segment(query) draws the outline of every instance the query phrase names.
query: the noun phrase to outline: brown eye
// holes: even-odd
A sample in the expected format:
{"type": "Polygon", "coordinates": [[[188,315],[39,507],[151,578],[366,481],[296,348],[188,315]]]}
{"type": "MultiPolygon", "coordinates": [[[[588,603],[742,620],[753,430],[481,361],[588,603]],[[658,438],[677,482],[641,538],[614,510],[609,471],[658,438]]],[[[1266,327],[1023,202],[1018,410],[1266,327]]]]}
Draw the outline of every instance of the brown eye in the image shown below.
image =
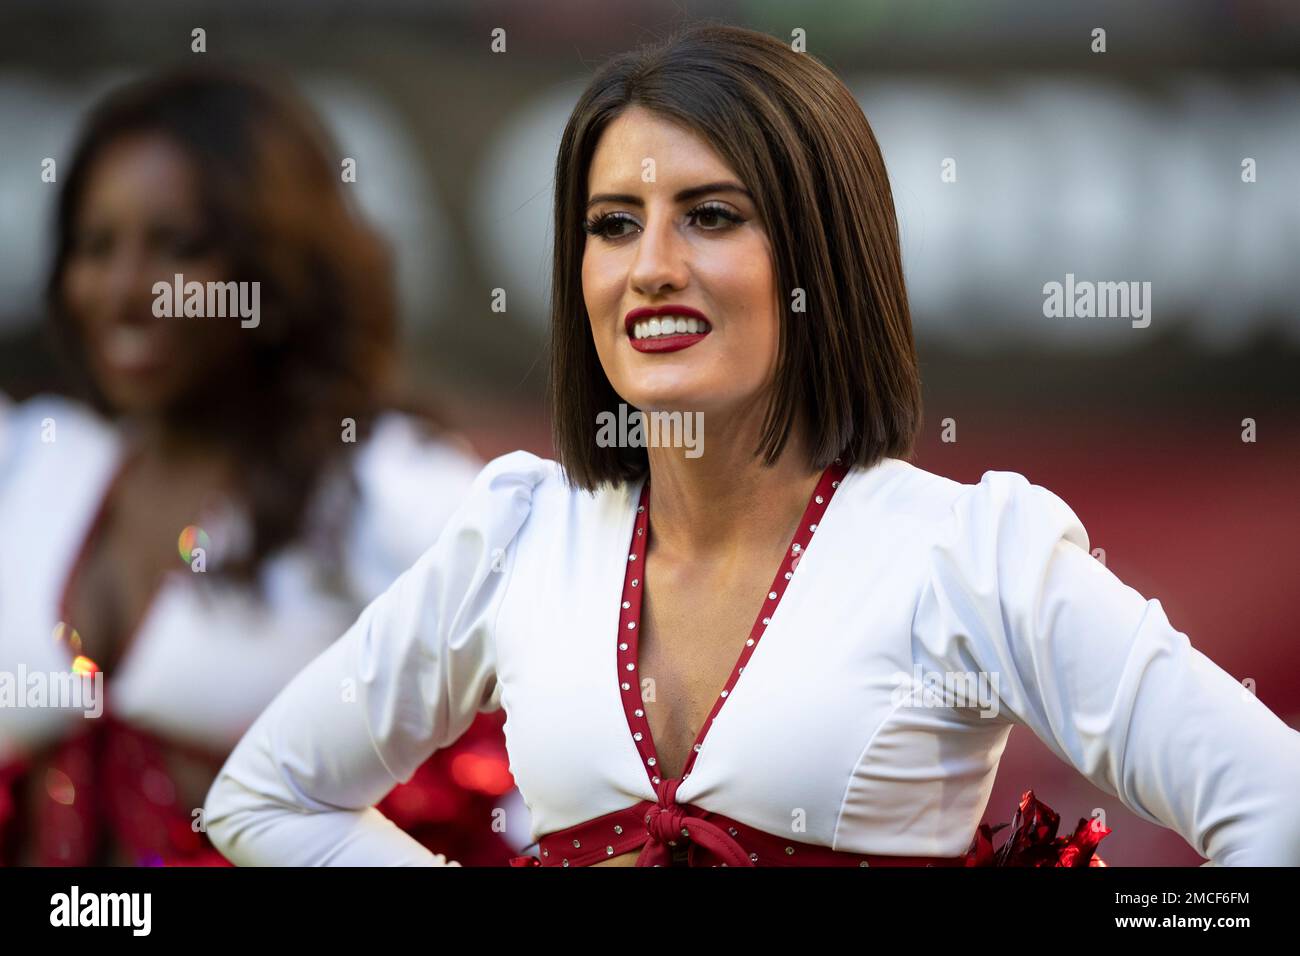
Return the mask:
{"type": "Polygon", "coordinates": [[[716,202],[704,204],[692,210],[688,215],[690,219],[706,231],[721,231],[743,223],[744,219],[725,205],[716,202]]]}
{"type": "Polygon", "coordinates": [[[159,255],[176,260],[190,260],[204,257],[212,251],[213,245],[209,235],[203,231],[163,226],[152,230],[149,238],[151,246],[159,255]]]}
{"type": "Polygon", "coordinates": [[[617,213],[607,213],[587,221],[584,225],[584,230],[590,235],[595,235],[605,239],[610,240],[622,238],[628,234],[623,227],[636,225],[635,220],[625,214],[617,213]]]}
{"type": "Polygon", "coordinates": [[[112,250],[113,238],[111,232],[106,229],[86,229],[78,231],[74,234],[70,250],[71,254],[84,257],[101,257],[108,254],[112,250]]]}

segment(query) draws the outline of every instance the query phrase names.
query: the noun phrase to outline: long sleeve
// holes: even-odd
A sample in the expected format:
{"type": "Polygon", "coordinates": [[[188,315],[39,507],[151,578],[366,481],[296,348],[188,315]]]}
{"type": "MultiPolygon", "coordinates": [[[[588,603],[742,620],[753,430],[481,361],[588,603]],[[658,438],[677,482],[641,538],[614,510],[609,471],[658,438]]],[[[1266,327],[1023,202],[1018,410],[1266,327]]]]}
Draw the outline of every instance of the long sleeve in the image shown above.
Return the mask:
{"type": "Polygon", "coordinates": [[[542,461],[519,451],[486,465],[434,546],[367,607],[355,623],[281,691],[233,751],[208,794],[204,815],[209,838],[232,862],[243,865],[436,865],[443,862],[373,809],[395,784],[407,781],[424,760],[462,735],[479,711],[499,707],[492,634],[495,618],[511,576],[514,539],[529,514],[533,489],[544,473],[542,461]]]}
{"type": "Polygon", "coordinates": [[[947,524],[930,553],[930,583],[917,608],[913,638],[930,653],[933,665],[989,675],[1004,718],[1029,727],[1051,750],[1143,818],[1176,830],[1201,854],[1219,865],[1300,865],[1300,736],[1172,626],[1158,600],[1146,600],[1090,555],[1087,531],[1062,499],[1013,472],[990,472],[957,497],[947,524]]]}

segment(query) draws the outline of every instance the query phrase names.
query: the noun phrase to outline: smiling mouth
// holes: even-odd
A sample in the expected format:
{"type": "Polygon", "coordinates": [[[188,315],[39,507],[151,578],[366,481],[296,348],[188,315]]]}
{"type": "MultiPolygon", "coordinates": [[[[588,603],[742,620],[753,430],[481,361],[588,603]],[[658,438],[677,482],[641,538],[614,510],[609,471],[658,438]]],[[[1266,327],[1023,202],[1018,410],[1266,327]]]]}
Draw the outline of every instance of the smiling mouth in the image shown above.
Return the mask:
{"type": "Polygon", "coordinates": [[[109,367],[120,373],[134,373],[153,369],[165,363],[167,356],[165,336],[156,328],[119,324],[103,333],[98,344],[102,358],[109,367]]]}
{"type": "Polygon", "coordinates": [[[703,335],[712,330],[706,320],[690,317],[667,315],[668,316],[640,319],[634,323],[631,330],[631,337],[637,340],[662,338],[678,335],[703,335]]]}
{"type": "Polygon", "coordinates": [[[629,312],[625,319],[625,330],[632,348],[643,353],[671,352],[690,347],[704,340],[712,332],[712,326],[702,313],[689,307],[678,305],[666,305],[656,308],[642,307],[629,312]]]}

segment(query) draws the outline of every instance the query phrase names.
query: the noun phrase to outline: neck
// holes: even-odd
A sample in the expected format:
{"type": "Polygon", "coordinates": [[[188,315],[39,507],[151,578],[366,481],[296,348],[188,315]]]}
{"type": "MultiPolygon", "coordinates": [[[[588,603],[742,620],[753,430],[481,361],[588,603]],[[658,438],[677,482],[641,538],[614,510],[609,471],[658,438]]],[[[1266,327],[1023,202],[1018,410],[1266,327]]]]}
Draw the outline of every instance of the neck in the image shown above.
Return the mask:
{"type": "Polygon", "coordinates": [[[821,474],[810,466],[803,431],[795,428],[777,460],[769,466],[753,454],[761,434],[761,414],[749,414],[741,421],[719,423],[710,433],[706,454],[688,459],[679,448],[649,447],[651,531],[657,551],[694,559],[772,543],[782,546],[792,533],[821,474]]]}
{"type": "Polygon", "coordinates": [[[184,480],[198,485],[223,484],[232,477],[234,461],[221,442],[193,427],[188,427],[160,415],[140,415],[123,418],[120,423],[138,457],[136,467],[154,473],[184,476],[184,480]]]}

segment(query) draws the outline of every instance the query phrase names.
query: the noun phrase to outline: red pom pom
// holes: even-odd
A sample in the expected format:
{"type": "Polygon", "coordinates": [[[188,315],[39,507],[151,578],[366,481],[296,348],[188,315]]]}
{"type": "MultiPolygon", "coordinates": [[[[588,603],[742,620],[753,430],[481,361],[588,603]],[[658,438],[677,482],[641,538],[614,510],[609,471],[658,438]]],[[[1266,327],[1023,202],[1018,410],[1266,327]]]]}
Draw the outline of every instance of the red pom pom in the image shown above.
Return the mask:
{"type": "Polygon", "coordinates": [[[1107,865],[1095,852],[1098,844],[1111,831],[1097,819],[1081,818],[1070,837],[1056,837],[1060,817],[1048,806],[1035,798],[1032,789],[1022,794],[1018,808],[1010,824],[1010,832],[1000,848],[995,851],[992,836],[1008,824],[991,827],[981,823],[967,852],[966,866],[985,866],[1078,867],[1107,865]]]}

